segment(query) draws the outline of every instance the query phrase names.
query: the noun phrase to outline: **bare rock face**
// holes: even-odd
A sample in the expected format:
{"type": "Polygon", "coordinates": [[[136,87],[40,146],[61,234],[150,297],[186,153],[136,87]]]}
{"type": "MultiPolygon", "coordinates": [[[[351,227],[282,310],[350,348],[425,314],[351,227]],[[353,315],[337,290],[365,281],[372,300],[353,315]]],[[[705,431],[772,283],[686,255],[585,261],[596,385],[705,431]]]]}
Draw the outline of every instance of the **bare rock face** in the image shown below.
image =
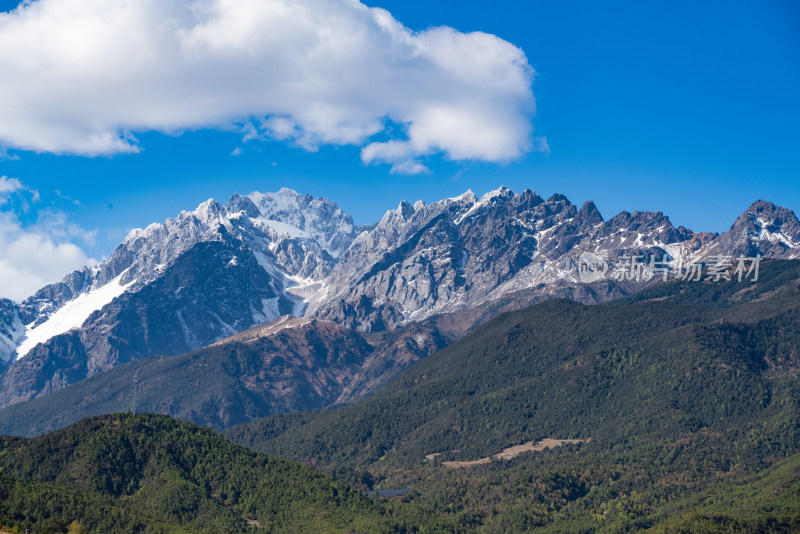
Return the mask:
{"type": "MultiPolygon", "coordinates": [[[[606,221],[591,201],[578,208],[561,194],[544,199],[528,189],[517,195],[503,186],[478,198],[471,192],[429,204],[403,202],[374,225],[359,226],[332,201],[283,189],[275,193],[234,194],[225,205],[209,199],[191,212],[131,232],[104,263],[70,273],[62,282],[47,286],[22,303],[0,302],[0,407],[56,389],[128,361],[159,355],[169,356],[198,348],[287,314],[324,320],[395,343],[387,337],[401,325],[405,330],[445,314],[463,326],[476,324],[499,312],[557,296],[594,304],[636,291],[651,280],[605,280],[587,285],[579,276],[579,259],[587,252],[606,259],[612,268],[621,254],[706,262],[718,255],[800,258],[800,223],[793,212],[761,200],[751,205],[724,235],[697,233],[673,225],[663,212],[623,212],[606,221]]],[[[436,328],[396,343],[395,348],[364,362],[364,371],[336,395],[348,400],[378,385],[403,364],[425,355],[468,328],[436,328]]]]}
{"type": "Polygon", "coordinates": [[[754,202],[742,215],[737,218],[730,230],[722,234],[707,247],[707,254],[721,254],[753,256],[760,254],[766,257],[787,258],[800,258],[800,222],[793,211],[762,200],[754,202]]]}
{"type": "Polygon", "coordinates": [[[545,200],[530,190],[515,195],[505,187],[477,198],[471,193],[429,205],[402,203],[397,210],[389,211],[373,230],[358,237],[331,272],[324,295],[310,301],[308,313],[365,330],[378,330],[440,314],[471,308],[524,289],[545,296],[554,284],[578,284],[576,259],[584,250],[610,255],[627,251],[664,252],[664,247],[692,239],[695,234],[683,228],[674,228],[663,213],[624,212],[605,223],[594,203],[588,202],[579,209],[560,194],[545,200]]]}
{"type": "MultiPolygon", "coordinates": [[[[472,308],[520,292],[530,292],[533,298],[550,295],[555,287],[570,288],[578,300],[585,298],[577,272],[579,256],[587,251],[606,258],[612,269],[621,255],[640,255],[644,260],[669,258],[672,265],[691,261],[702,262],[718,254],[790,258],[800,257],[800,224],[792,211],[759,200],[724,234],[695,233],[683,227],[675,227],[663,212],[623,212],[605,222],[593,202],[587,202],[579,209],[561,194],[545,200],[529,190],[517,195],[503,187],[478,199],[471,193],[427,205],[402,203],[397,210],[389,211],[372,231],[360,235],[342,257],[327,280],[325,293],[311,298],[307,312],[364,330],[379,330],[441,314],[472,308]]],[[[625,284],[612,284],[607,297],[638,290],[651,279],[625,284]]],[[[584,302],[605,298],[593,291],[584,302]]]]}
{"type": "Polygon", "coordinates": [[[16,348],[24,335],[25,329],[20,316],[20,310],[17,304],[8,299],[0,299],[0,366],[12,360],[16,352],[16,348]]]}

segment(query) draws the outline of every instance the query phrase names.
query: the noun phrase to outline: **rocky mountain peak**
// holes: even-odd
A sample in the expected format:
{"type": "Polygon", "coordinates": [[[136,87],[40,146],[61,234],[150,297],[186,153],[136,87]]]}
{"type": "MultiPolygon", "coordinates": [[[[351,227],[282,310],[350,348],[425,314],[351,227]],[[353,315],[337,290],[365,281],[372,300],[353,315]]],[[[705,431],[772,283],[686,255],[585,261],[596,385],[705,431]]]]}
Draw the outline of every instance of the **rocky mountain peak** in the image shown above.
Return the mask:
{"type": "Polygon", "coordinates": [[[604,222],[604,220],[600,212],[593,201],[586,201],[580,209],[577,216],[579,217],[581,222],[588,225],[595,225],[604,222]]]}
{"type": "Polygon", "coordinates": [[[249,197],[240,195],[236,193],[231,196],[231,197],[225,206],[227,212],[232,215],[241,212],[246,216],[250,218],[256,218],[261,216],[261,212],[249,197]]]}
{"type": "MultiPolygon", "coordinates": [[[[405,200],[401,201],[396,210],[397,214],[403,219],[409,219],[416,211],[414,206],[413,206],[405,200]]],[[[424,208],[424,203],[421,205],[416,207],[420,209],[424,208]]]]}
{"type": "Polygon", "coordinates": [[[500,186],[498,189],[485,193],[481,198],[479,202],[484,203],[488,203],[494,201],[504,201],[514,197],[513,191],[505,186],[500,186]]]}
{"type": "Polygon", "coordinates": [[[194,210],[193,215],[198,219],[209,225],[215,222],[221,222],[227,217],[227,212],[223,206],[213,199],[209,199],[202,203],[194,210]]]}
{"type": "MultiPolygon", "coordinates": [[[[325,198],[299,194],[292,190],[284,187],[276,193],[264,193],[254,192],[246,196],[258,210],[262,219],[276,221],[289,225],[300,230],[312,238],[334,258],[339,258],[356,237],[358,233],[351,216],[347,214],[335,203],[325,198]]],[[[253,209],[247,204],[246,209],[253,209]]]]}
{"type": "MultiPolygon", "coordinates": [[[[131,231],[107,260],[92,268],[85,267],[69,274],[59,283],[48,285],[17,307],[16,313],[28,340],[46,340],[79,326],[87,315],[100,310],[123,294],[150,290],[153,283],[164,277],[179,260],[199,244],[221,243],[230,249],[245,248],[274,287],[270,299],[278,299],[285,310],[301,312],[303,307],[292,309],[294,298],[281,295],[283,288],[298,283],[292,278],[318,280],[328,275],[334,262],[333,254],[340,253],[350,245],[356,232],[350,217],[331,201],[297,193],[285,187],[276,193],[254,193],[248,196],[233,195],[225,207],[211,198],[192,211],[183,211],[176,217],[131,231]]],[[[260,321],[276,313],[275,305],[255,301],[250,321],[260,321]]],[[[227,283],[229,269],[218,273],[215,283],[227,283]]],[[[195,267],[198,272],[213,264],[198,260],[195,267]]],[[[190,273],[182,283],[189,286],[199,273],[190,273]]],[[[0,321],[11,330],[10,319],[3,316],[0,321]]],[[[235,267],[242,259],[232,257],[230,265],[235,267]]],[[[212,247],[201,248],[196,250],[217,250],[212,247]]],[[[248,291],[254,299],[255,291],[248,291]]]]}
{"type": "Polygon", "coordinates": [[[783,232],[790,237],[796,237],[800,236],[800,223],[797,217],[793,211],[783,207],[777,206],[770,202],[761,200],[755,202],[737,219],[732,228],[739,226],[748,225],[753,228],[773,233],[783,232]]]}
{"type": "MultiPolygon", "coordinates": [[[[626,250],[700,260],[715,254],[800,258],[800,223],[792,211],[761,200],[751,205],[724,235],[695,233],[683,227],[675,228],[663,212],[625,211],[606,221],[591,200],[579,208],[558,193],[545,200],[529,188],[517,195],[504,186],[478,197],[471,191],[431,203],[402,201],[396,209],[387,211],[378,224],[356,228],[351,217],[330,200],[283,188],[274,193],[233,194],[224,206],[211,199],[166,221],[132,231],[104,263],[72,272],[61,283],[49,285],[20,305],[0,302],[0,346],[0,358],[41,339],[39,352],[42,365],[59,350],[69,350],[76,363],[89,354],[104,366],[107,350],[140,355],[187,350],[286,314],[330,320],[367,331],[387,330],[437,314],[469,309],[523,294],[532,299],[551,295],[589,295],[592,291],[578,285],[576,260],[585,250],[605,254],[613,260],[626,250]],[[117,337],[109,342],[112,329],[117,337]]],[[[608,295],[618,290],[610,285],[604,289],[608,295]]],[[[606,297],[595,295],[588,300],[599,301],[606,297]]]]}
{"type": "Polygon", "coordinates": [[[469,189],[461,195],[452,198],[448,200],[455,202],[467,204],[473,204],[477,201],[477,197],[471,189],[469,189]]]}
{"type": "Polygon", "coordinates": [[[565,195],[556,193],[546,200],[547,204],[555,205],[559,204],[561,205],[568,206],[572,205],[568,198],[565,195]]]}
{"type": "Polygon", "coordinates": [[[759,254],[766,256],[789,258],[800,258],[800,222],[793,211],[764,200],[758,200],[743,212],[736,220],[728,231],[722,234],[710,244],[707,250],[707,254],[728,254],[752,256],[759,254]]]}

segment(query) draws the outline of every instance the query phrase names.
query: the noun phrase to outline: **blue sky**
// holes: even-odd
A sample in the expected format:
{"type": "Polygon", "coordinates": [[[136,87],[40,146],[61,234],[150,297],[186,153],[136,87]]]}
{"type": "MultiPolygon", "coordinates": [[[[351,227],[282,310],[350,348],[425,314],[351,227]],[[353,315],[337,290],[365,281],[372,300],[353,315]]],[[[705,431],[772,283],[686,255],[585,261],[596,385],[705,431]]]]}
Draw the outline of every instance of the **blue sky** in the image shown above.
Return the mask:
{"type": "MultiPolygon", "coordinates": [[[[521,87],[485,89],[495,111],[513,109],[532,126],[531,143],[517,154],[459,151],[459,140],[448,133],[446,150],[417,150],[405,161],[389,156],[364,164],[365,144],[406,138],[402,124],[384,124],[382,130],[355,142],[326,142],[324,131],[311,143],[273,133],[244,142],[243,117],[234,126],[186,127],[126,127],[139,153],[79,154],[75,149],[21,148],[24,142],[0,129],[0,174],[21,184],[0,206],[17,232],[42,232],[56,247],[63,241],[98,259],[109,253],[131,228],[168,218],[211,197],[224,201],[234,192],[272,191],[284,186],[335,200],[360,223],[373,222],[403,199],[433,201],[472,189],[478,195],[504,184],[518,192],[529,187],[545,197],[559,191],[576,204],[592,199],[607,219],[622,210],[663,210],[674,223],[699,231],[724,231],[749,204],[760,197],[799,211],[800,205],[798,148],[800,141],[800,5],[796,2],[550,2],[524,1],[425,2],[388,0],[365,2],[370,6],[384,8],[413,33],[442,25],[463,32],[484,31],[520,48],[534,72],[532,87],[537,112],[531,113],[521,87]],[[416,174],[389,172],[407,161],[428,171],[416,174]],[[75,230],[58,232],[58,223],[75,230]]],[[[0,75],[0,94],[14,94],[17,78],[0,75]]],[[[10,11],[18,3],[0,0],[0,10],[10,11]]],[[[32,95],[26,105],[39,106],[32,95]]],[[[25,121],[24,113],[17,113],[14,120],[25,121]]],[[[70,82],[82,88],[80,76],[70,82]]]]}

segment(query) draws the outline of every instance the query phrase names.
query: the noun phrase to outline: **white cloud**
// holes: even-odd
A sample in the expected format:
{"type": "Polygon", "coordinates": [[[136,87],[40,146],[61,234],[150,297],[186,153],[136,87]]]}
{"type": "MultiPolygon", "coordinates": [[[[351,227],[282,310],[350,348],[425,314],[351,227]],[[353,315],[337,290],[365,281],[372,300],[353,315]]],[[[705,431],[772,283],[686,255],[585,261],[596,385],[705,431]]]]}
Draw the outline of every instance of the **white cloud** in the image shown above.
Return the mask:
{"type": "Polygon", "coordinates": [[[413,174],[430,173],[430,170],[424,165],[412,159],[406,159],[406,160],[399,162],[393,164],[390,170],[391,173],[402,174],[413,174]]]}
{"type": "MultiPolygon", "coordinates": [[[[47,284],[60,281],[67,273],[84,265],[91,265],[96,261],[88,258],[82,249],[69,240],[79,239],[90,245],[93,241],[96,232],[89,232],[68,221],[65,214],[49,209],[44,209],[38,213],[37,223],[25,229],[13,211],[0,211],[0,298],[10,298],[19,302],[47,284]]],[[[36,202],[39,194],[28,188],[20,180],[0,177],[0,206],[9,206],[14,196],[25,195],[29,198],[15,204],[28,206],[28,200],[36,202]]]]}
{"type": "Polygon", "coordinates": [[[241,128],[245,141],[262,137],[290,141],[311,151],[321,144],[365,146],[361,159],[366,163],[391,162],[396,172],[426,168],[415,159],[438,152],[453,160],[507,161],[541,145],[532,141],[533,73],[522,50],[495,36],[479,32],[462,33],[446,26],[413,33],[383,9],[367,7],[356,0],[131,0],[37,0],[0,16],[0,70],[11,83],[0,83],[0,143],[8,148],[91,155],[136,152],[141,149],[132,133],[150,131],[176,132],[202,128],[241,128]],[[387,124],[401,125],[403,138],[391,137],[387,124]]]}
{"type": "Polygon", "coordinates": [[[0,176],[0,204],[4,203],[7,199],[7,195],[23,189],[23,186],[20,180],[16,178],[10,178],[6,176],[0,176]]]}
{"type": "Polygon", "coordinates": [[[6,147],[0,146],[0,160],[3,160],[16,161],[20,159],[17,155],[13,154],[9,154],[6,147]]]}
{"type": "Polygon", "coordinates": [[[18,178],[10,178],[6,176],[0,176],[0,207],[5,207],[8,209],[14,209],[26,213],[30,210],[30,202],[38,202],[40,198],[39,192],[26,186],[18,178]],[[14,205],[9,208],[6,205],[12,200],[14,205]]]}
{"type": "Polygon", "coordinates": [[[76,224],[69,221],[65,213],[49,208],[44,208],[38,212],[37,222],[29,230],[48,237],[57,241],[80,240],[88,246],[94,246],[97,234],[97,230],[87,230],[76,224]]]}

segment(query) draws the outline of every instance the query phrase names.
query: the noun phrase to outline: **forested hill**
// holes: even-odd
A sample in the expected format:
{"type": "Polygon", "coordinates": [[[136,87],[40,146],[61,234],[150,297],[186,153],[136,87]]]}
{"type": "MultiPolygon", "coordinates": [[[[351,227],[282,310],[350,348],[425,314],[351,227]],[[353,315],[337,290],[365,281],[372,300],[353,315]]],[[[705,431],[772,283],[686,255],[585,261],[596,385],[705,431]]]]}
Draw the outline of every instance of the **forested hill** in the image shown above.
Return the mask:
{"type": "MultiPolygon", "coordinates": [[[[545,437],[594,437],[596,443],[619,443],[645,435],[661,437],[709,427],[724,429],[763,422],[780,413],[800,422],[800,411],[787,410],[798,402],[797,372],[800,368],[800,262],[779,262],[763,266],[759,282],[670,282],[653,287],[635,296],[595,307],[566,300],[552,300],[500,316],[454,344],[414,365],[373,397],[335,411],[275,416],[232,428],[227,434],[245,445],[310,462],[379,461],[412,465],[431,453],[459,448],[461,458],[487,454],[512,444],[545,437]]],[[[799,427],[785,429],[794,447],[799,427]]]]}
{"type": "MultiPolygon", "coordinates": [[[[471,334],[407,370],[376,395],[335,411],[273,416],[228,430],[233,440],[256,449],[337,472],[353,469],[369,470],[379,484],[418,485],[425,488],[420,499],[435,512],[453,514],[470,524],[525,530],[521,525],[547,525],[570,510],[587,521],[586,528],[602,530],[618,518],[622,525],[654,526],[656,515],[699,493],[717,490],[720,482],[743,481],[800,449],[800,262],[764,263],[758,282],[669,282],[655,286],[631,298],[593,307],[566,300],[553,300],[497,317],[471,334]],[[495,454],[507,447],[545,438],[591,438],[590,442],[546,454],[563,460],[545,462],[540,452],[510,463],[496,462],[470,468],[470,475],[443,468],[442,461],[473,460],[495,454]]],[[[800,515],[800,496],[793,497],[794,511],[800,515]]],[[[787,483],[799,480],[795,470],[787,483]]]]}
{"type": "Polygon", "coordinates": [[[60,431],[34,439],[0,437],[0,526],[17,527],[20,532],[56,532],[79,531],[79,526],[90,532],[183,532],[227,533],[244,532],[384,532],[425,527],[448,531],[447,524],[433,525],[398,506],[391,513],[371,499],[304,466],[251,452],[228,441],[214,431],[158,415],[115,414],[86,420],[60,431]]]}

